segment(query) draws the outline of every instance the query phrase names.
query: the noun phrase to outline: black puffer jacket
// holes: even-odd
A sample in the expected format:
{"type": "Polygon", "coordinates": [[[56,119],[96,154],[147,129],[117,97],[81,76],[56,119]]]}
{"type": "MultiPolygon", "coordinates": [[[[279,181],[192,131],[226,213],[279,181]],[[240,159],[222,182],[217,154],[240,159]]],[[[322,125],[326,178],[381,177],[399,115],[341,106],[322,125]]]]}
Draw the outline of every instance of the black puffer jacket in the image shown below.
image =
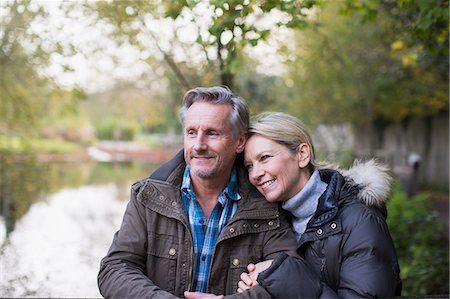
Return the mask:
{"type": "Polygon", "coordinates": [[[258,282],[273,298],[342,298],[393,297],[401,293],[401,281],[399,277],[399,268],[394,246],[385,221],[386,217],[385,201],[389,186],[389,180],[384,170],[371,160],[369,165],[355,165],[363,170],[348,173],[361,182],[354,181],[334,170],[320,170],[321,179],[329,185],[319,200],[317,211],[308,224],[305,232],[300,239],[298,250],[301,258],[289,257],[284,254],[278,256],[270,268],[259,275],[258,282]]]}

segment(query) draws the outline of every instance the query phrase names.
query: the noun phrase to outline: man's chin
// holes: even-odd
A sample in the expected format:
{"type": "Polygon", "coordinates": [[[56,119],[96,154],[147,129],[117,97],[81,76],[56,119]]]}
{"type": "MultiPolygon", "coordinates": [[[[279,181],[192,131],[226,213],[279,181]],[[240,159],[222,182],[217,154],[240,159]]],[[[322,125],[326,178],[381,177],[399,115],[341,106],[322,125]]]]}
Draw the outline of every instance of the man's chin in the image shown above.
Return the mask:
{"type": "Polygon", "coordinates": [[[198,177],[203,179],[207,179],[214,178],[216,173],[215,172],[214,170],[210,168],[198,167],[191,167],[191,174],[198,177]]]}

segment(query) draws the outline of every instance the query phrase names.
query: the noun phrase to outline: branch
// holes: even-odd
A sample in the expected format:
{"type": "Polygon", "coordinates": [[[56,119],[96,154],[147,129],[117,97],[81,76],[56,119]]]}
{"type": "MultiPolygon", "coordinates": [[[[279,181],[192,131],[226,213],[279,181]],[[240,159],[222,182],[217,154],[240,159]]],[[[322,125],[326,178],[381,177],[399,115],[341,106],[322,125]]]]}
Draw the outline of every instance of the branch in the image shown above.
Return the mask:
{"type": "Polygon", "coordinates": [[[182,73],[180,69],[177,64],[173,61],[172,57],[165,51],[161,48],[158,42],[158,39],[152,31],[148,29],[145,23],[145,21],[142,15],[139,15],[138,18],[142,24],[154,41],[156,46],[158,49],[163,55],[164,59],[170,68],[175,74],[180,83],[186,90],[191,89],[191,85],[182,73]]]}

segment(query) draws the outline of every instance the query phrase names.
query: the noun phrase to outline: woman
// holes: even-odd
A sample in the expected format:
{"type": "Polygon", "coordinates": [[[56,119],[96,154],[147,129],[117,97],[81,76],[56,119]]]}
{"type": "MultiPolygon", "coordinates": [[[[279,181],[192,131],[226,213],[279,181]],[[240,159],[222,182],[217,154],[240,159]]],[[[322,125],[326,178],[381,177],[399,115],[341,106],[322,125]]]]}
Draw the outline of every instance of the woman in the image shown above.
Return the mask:
{"type": "Polygon", "coordinates": [[[251,287],[263,288],[272,298],[379,297],[393,297],[401,294],[401,284],[396,253],[385,221],[386,215],[385,203],[389,190],[390,179],[385,168],[372,161],[365,164],[357,164],[343,175],[336,170],[323,168],[315,163],[313,145],[310,136],[298,119],[284,113],[270,112],[259,115],[250,126],[249,137],[245,149],[245,162],[251,183],[271,202],[282,202],[282,207],[292,213],[292,227],[297,237],[299,258],[281,254],[273,262],[267,261],[261,264],[247,266],[250,273],[243,273],[239,285],[240,294],[232,295],[238,298],[250,297],[244,291],[251,287]]]}

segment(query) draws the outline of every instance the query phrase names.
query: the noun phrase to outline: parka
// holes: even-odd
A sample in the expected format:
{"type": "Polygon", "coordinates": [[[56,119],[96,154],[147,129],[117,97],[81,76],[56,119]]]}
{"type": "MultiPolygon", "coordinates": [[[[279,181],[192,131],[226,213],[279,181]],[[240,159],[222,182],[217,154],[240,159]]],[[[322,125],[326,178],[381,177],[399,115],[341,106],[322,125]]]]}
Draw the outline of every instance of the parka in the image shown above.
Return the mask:
{"type": "MultiPolygon", "coordinates": [[[[180,188],[184,170],[186,166],[181,150],[173,159],[160,167],[147,178],[132,185],[130,200],[127,206],[120,229],[114,236],[112,244],[106,256],[102,259],[98,276],[98,284],[100,292],[105,298],[172,298],[182,297],[184,292],[192,288],[195,262],[192,233],[182,201],[180,188]]],[[[236,292],[240,274],[246,270],[247,264],[273,258],[282,252],[295,256],[297,245],[286,214],[279,205],[267,202],[248,181],[247,172],[237,160],[240,199],[235,214],[219,235],[213,254],[207,288],[209,293],[224,294],[231,294],[236,292]]],[[[258,297],[258,290],[254,289],[253,296],[258,297]]]]}
{"type": "Polygon", "coordinates": [[[299,240],[298,251],[300,258],[280,254],[274,261],[271,267],[258,275],[258,288],[263,287],[272,298],[362,298],[375,297],[390,298],[401,295],[400,271],[394,246],[386,222],[387,213],[385,205],[389,191],[390,177],[385,167],[372,160],[366,163],[356,163],[353,168],[343,173],[345,177],[338,171],[330,169],[319,170],[321,180],[329,185],[319,199],[317,210],[308,223],[306,230],[299,240]]]}

